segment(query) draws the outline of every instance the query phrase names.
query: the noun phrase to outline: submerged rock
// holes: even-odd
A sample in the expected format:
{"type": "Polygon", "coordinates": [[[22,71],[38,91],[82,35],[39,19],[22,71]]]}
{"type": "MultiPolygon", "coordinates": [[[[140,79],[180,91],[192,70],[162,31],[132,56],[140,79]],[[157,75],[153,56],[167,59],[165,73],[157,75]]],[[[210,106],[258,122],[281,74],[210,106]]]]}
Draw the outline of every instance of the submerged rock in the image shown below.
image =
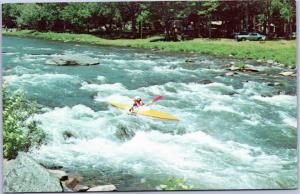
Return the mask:
{"type": "Polygon", "coordinates": [[[133,131],[128,129],[124,126],[120,125],[120,127],[119,125],[115,132],[115,136],[120,139],[123,140],[131,139],[135,134],[133,131]]]}
{"type": "Polygon", "coordinates": [[[73,137],[73,138],[77,138],[76,134],[75,136],[71,131],[64,131],[63,134],[63,136],[65,140],[73,137]]]}
{"type": "Polygon", "coordinates": [[[96,65],[100,63],[99,59],[95,58],[92,58],[88,56],[82,55],[56,55],[58,56],[54,56],[51,60],[47,61],[47,64],[61,66],[83,66],[92,65],[96,65]]]}
{"type": "Polygon", "coordinates": [[[202,81],[198,81],[197,83],[201,84],[205,84],[203,85],[213,83],[211,80],[200,80],[202,81]]]}
{"type": "Polygon", "coordinates": [[[116,187],[115,186],[111,184],[112,185],[105,185],[93,187],[87,190],[88,191],[95,191],[93,192],[98,191],[116,191],[116,187]]]}
{"type": "Polygon", "coordinates": [[[233,76],[233,75],[238,73],[235,72],[228,72],[224,75],[227,76],[233,76]]]}
{"type": "Polygon", "coordinates": [[[186,59],[185,62],[188,63],[195,63],[196,60],[191,58],[190,59],[186,59]]]}
{"type": "Polygon", "coordinates": [[[49,171],[40,165],[25,153],[19,152],[18,157],[14,160],[9,161],[4,167],[4,171],[3,175],[4,179],[4,192],[62,192],[63,190],[57,177],[49,172],[49,171]]]}

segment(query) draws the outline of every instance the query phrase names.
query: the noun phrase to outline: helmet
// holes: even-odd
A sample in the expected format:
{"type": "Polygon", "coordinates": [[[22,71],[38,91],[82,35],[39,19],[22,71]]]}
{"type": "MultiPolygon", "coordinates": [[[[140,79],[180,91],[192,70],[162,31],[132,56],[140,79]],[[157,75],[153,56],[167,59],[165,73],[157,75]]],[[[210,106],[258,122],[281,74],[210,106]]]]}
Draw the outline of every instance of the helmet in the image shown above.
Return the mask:
{"type": "Polygon", "coordinates": [[[141,99],[141,97],[137,96],[135,96],[134,99],[135,100],[141,99]]]}

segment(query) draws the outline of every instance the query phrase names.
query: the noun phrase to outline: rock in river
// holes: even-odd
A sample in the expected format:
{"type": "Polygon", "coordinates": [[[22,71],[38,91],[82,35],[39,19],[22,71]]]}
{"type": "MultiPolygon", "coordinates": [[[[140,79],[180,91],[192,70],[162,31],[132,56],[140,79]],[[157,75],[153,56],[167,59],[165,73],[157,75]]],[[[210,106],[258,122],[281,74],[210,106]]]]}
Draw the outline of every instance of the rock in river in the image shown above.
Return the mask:
{"type": "Polygon", "coordinates": [[[40,165],[25,153],[19,152],[18,157],[14,160],[9,161],[4,167],[4,171],[3,175],[4,179],[4,192],[61,192],[63,191],[59,180],[56,176],[52,174],[46,169],[40,165]]]}
{"type": "Polygon", "coordinates": [[[53,170],[49,169],[48,171],[53,174],[58,178],[60,179],[58,180],[64,181],[68,179],[68,175],[65,171],[59,170],[53,170]]]}
{"type": "Polygon", "coordinates": [[[96,65],[100,63],[99,59],[95,58],[92,58],[88,56],[82,55],[55,55],[51,60],[47,61],[47,64],[53,65],[64,66],[79,66],[77,65],[83,66],[92,65],[96,65]]]}
{"type": "Polygon", "coordinates": [[[214,83],[210,80],[200,80],[202,81],[198,81],[197,83],[206,85],[207,84],[214,83]]]}
{"type": "Polygon", "coordinates": [[[294,72],[280,72],[279,75],[286,76],[291,76],[295,77],[296,75],[296,73],[294,72]]]}
{"type": "Polygon", "coordinates": [[[88,191],[95,191],[93,192],[98,191],[115,191],[116,189],[117,188],[113,185],[101,185],[103,186],[99,186],[93,187],[87,190],[88,191]]]}

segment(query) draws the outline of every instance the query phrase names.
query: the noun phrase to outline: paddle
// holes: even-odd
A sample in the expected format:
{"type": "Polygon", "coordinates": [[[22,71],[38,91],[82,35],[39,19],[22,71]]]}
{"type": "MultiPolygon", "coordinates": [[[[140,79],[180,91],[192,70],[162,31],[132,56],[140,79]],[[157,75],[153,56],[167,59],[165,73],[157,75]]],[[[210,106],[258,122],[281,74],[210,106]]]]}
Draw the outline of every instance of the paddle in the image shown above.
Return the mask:
{"type": "Polygon", "coordinates": [[[161,100],[163,97],[164,96],[159,96],[155,97],[150,103],[145,104],[145,106],[148,106],[157,101],[161,100]]]}

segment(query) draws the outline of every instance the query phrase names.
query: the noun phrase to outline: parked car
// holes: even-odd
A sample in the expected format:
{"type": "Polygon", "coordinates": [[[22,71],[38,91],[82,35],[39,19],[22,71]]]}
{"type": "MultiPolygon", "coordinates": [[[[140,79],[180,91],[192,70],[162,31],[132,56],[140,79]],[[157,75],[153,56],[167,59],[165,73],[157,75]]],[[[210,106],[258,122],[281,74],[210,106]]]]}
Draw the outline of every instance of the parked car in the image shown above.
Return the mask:
{"type": "Polygon", "coordinates": [[[258,40],[256,41],[262,40],[266,40],[266,36],[259,33],[253,32],[255,33],[241,34],[236,35],[236,39],[237,41],[252,40],[258,40]]]}
{"type": "Polygon", "coordinates": [[[245,32],[236,32],[232,34],[232,37],[235,39],[237,39],[237,36],[240,35],[246,35],[249,33],[245,32]]]}

